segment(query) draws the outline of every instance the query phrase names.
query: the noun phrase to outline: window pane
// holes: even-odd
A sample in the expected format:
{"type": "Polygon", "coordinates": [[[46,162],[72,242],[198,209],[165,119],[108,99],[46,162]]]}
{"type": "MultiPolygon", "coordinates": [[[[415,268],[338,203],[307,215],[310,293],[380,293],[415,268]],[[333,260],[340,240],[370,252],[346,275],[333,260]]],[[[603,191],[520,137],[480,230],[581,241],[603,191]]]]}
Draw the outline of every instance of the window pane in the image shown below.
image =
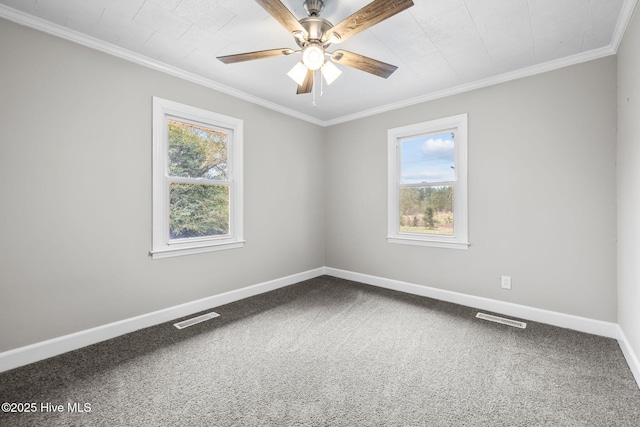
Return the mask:
{"type": "Polygon", "coordinates": [[[229,190],[227,186],[194,184],[170,183],[170,209],[169,213],[170,231],[170,239],[225,235],[229,233],[229,190]]]}
{"type": "Polygon", "coordinates": [[[444,182],[451,182],[455,181],[454,133],[446,132],[438,134],[421,136],[417,138],[404,140],[401,144],[401,184],[423,183],[444,182]]]}
{"type": "Polygon", "coordinates": [[[453,218],[453,186],[438,186],[436,187],[422,187],[400,188],[400,231],[403,233],[412,233],[442,235],[453,236],[454,227],[453,218]]]}
{"type": "Polygon", "coordinates": [[[218,180],[227,180],[228,137],[228,133],[221,131],[193,125],[172,120],[168,120],[168,138],[169,142],[168,153],[169,161],[168,165],[169,175],[177,177],[202,178],[218,180]]]}

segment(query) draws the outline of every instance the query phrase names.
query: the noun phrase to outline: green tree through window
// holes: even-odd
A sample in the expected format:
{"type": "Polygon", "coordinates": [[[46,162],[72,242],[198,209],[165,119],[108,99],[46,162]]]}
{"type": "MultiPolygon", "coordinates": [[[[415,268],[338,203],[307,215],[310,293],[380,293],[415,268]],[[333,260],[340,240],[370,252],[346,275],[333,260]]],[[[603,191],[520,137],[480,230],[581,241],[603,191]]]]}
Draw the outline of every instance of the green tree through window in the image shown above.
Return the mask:
{"type": "Polygon", "coordinates": [[[229,194],[227,181],[228,135],[224,132],[172,120],[168,120],[168,175],[175,179],[170,183],[169,218],[169,231],[171,239],[224,235],[229,234],[229,194]],[[190,182],[180,182],[180,178],[197,180],[190,182]]]}
{"type": "Polygon", "coordinates": [[[153,259],[158,259],[223,250],[242,248],[245,243],[243,235],[243,120],[196,107],[153,96],[153,237],[151,255],[153,259]]]}
{"type": "Polygon", "coordinates": [[[388,167],[388,231],[387,240],[392,243],[460,249],[468,249],[467,174],[467,114],[458,115],[390,129],[387,133],[388,167]]]}

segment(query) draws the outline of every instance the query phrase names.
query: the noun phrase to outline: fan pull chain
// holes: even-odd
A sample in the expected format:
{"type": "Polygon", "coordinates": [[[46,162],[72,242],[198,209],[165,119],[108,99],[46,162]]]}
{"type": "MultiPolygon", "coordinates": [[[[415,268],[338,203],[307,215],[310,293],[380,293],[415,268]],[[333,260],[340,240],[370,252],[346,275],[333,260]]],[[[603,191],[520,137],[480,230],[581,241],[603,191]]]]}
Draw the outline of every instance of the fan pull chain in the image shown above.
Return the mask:
{"type": "Polygon", "coordinates": [[[316,74],[318,73],[314,71],[313,73],[313,77],[312,96],[312,106],[315,107],[316,105],[316,74]]]}

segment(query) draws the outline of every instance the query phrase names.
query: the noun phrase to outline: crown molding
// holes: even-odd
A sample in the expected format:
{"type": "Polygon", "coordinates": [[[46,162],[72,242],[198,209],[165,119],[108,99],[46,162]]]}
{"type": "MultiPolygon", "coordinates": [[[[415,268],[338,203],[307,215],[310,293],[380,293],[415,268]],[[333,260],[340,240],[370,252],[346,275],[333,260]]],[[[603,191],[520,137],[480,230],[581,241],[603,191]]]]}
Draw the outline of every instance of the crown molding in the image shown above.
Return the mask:
{"type": "Polygon", "coordinates": [[[616,53],[610,46],[558,59],[484,79],[471,82],[443,90],[430,93],[398,102],[385,105],[346,116],[341,117],[324,122],[324,126],[330,126],[363,118],[390,111],[462,93],[495,85],[539,74],[612,55],[616,53]]]}
{"type": "Polygon", "coordinates": [[[327,127],[438,99],[550,71],[616,54],[636,9],[638,0],[625,0],[609,46],[536,65],[496,76],[464,84],[451,88],[431,93],[328,120],[319,119],[214,81],[95,38],[0,4],[0,17],[14,22],[103,52],[140,65],[177,77],[240,99],[322,127],[327,127]]]}
{"type": "Polygon", "coordinates": [[[243,100],[323,127],[325,122],[316,118],[255,96],[209,79],[137,53],[76,31],[0,4],[0,17],[21,25],[94,49],[125,60],[217,91],[243,100]]]}
{"type": "Polygon", "coordinates": [[[617,52],[619,48],[628,27],[634,15],[637,5],[638,0],[624,0],[621,13],[612,37],[612,41],[610,45],[614,52],[617,52]]]}
{"type": "Polygon", "coordinates": [[[632,19],[637,6],[638,0],[624,0],[620,15],[612,36],[612,41],[608,46],[551,61],[484,79],[468,83],[440,91],[430,93],[398,102],[389,104],[323,122],[325,127],[355,120],[406,107],[490,86],[551,71],[616,54],[632,19]]]}

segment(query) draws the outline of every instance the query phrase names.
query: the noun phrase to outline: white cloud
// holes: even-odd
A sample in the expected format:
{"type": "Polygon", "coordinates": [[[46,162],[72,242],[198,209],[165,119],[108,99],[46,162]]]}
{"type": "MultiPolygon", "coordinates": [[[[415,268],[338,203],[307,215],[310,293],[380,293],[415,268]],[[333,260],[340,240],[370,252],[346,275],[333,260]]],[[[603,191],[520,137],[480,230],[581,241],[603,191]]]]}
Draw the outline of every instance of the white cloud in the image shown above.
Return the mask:
{"type": "Polygon", "coordinates": [[[454,140],[444,139],[439,138],[437,139],[429,139],[424,142],[422,146],[422,153],[428,156],[435,155],[441,157],[447,155],[453,157],[454,151],[454,140]]]}

